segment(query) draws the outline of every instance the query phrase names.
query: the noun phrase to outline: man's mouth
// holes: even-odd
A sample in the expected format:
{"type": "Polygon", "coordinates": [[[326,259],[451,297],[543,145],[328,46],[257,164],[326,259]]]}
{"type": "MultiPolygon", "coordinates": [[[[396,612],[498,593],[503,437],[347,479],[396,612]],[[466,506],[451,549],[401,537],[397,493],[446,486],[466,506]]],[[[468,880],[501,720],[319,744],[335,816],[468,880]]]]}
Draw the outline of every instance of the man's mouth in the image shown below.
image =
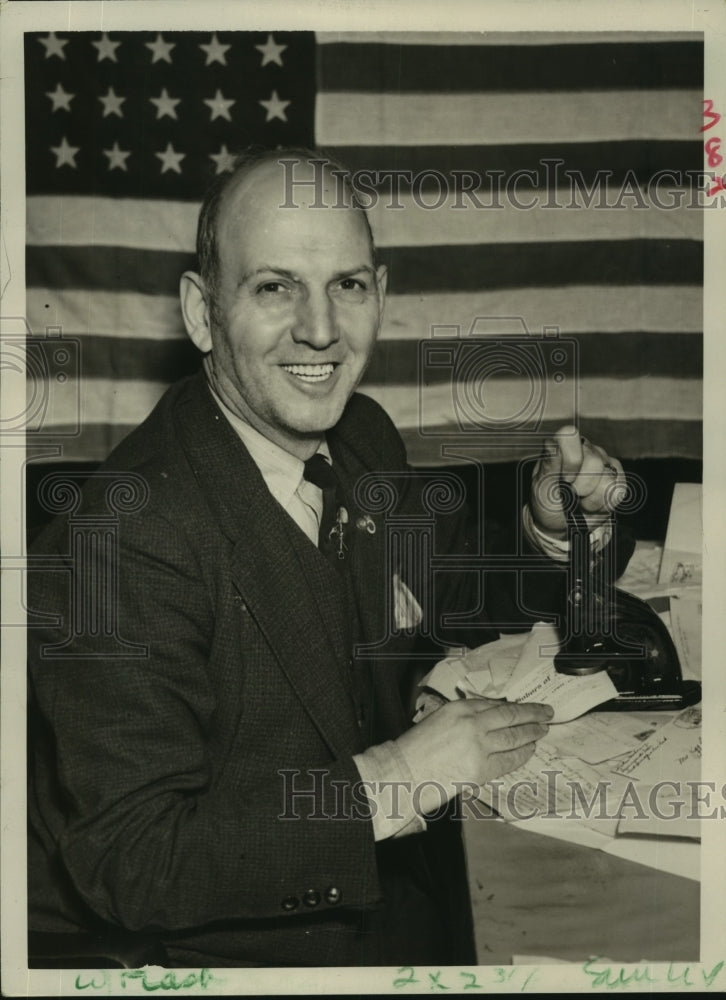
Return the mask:
{"type": "Polygon", "coordinates": [[[326,363],[322,364],[286,364],[280,365],[284,370],[303,381],[312,383],[323,382],[330,378],[335,368],[335,363],[326,363]]]}

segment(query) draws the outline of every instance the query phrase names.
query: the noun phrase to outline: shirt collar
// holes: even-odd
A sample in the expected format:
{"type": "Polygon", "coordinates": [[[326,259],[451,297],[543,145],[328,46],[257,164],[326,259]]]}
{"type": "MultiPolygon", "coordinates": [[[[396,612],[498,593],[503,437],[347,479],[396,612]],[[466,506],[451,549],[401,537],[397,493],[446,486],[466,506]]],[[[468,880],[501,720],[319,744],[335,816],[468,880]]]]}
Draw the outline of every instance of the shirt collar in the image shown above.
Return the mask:
{"type": "MultiPolygon", "coordinates": [[[[245,420],[228,408],[208,382],[214,399],[224,415],[242,441],[259,470],[269,490],[278,502],[287,509],[302,480],[304,465],[303,461],[268,439],[245,420]]],[[[331,457],[327,442],[324,437],[316,450],[331,462],[331,457]]]]}

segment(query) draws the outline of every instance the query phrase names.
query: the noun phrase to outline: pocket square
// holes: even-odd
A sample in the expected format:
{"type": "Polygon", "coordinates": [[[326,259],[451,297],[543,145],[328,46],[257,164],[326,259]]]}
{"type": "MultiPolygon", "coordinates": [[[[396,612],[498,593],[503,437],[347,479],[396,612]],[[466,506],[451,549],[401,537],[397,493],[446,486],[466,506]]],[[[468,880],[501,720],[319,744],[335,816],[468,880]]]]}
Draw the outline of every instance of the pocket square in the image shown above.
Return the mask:
{"type": "Polygon", "coordinates": [[[412,629],[419,625],[423,617],[422,609],[411,591],[401,579],[397,572],[393,577],[394,616],[395,628],[399,630],[412,629]]]}

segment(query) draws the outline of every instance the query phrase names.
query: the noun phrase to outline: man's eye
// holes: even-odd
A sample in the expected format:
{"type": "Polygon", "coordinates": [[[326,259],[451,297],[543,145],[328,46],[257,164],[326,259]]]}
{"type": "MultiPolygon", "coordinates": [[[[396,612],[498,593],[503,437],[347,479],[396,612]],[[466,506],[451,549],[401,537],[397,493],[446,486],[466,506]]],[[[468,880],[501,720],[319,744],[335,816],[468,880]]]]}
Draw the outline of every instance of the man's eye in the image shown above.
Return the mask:
{"type": "Polygon", "coordinates": [[[285,287],[282,282],[276,281],[269,281],[257,286],[257,294],[273,294],[285,291],[285,287]]]}
{"type": "Polygon", "coordinates": [[[361,279],[349,277],[350,278],[345,278],[340,281],[339,286],[343,291],[366,291],[368,287],[366,282],[361,279]]]}

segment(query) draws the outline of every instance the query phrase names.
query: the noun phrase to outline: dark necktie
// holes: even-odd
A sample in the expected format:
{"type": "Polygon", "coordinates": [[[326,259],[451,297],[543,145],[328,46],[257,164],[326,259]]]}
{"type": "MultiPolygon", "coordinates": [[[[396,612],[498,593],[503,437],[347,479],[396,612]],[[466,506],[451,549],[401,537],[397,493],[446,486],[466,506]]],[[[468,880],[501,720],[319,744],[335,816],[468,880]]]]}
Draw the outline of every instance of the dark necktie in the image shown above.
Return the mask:
{"type": "Polygon", "coordinates": [[[318,487],[322,491],[323,501],[323,509],[319,527],[318,548],[330,559],[334,548],[331,532],[336,527],[338,506],[338,499],[337,495],[338,485],[337,477],[331,465],[321,453],[316,453],[304,463],[303,478],[318,487]]]}

